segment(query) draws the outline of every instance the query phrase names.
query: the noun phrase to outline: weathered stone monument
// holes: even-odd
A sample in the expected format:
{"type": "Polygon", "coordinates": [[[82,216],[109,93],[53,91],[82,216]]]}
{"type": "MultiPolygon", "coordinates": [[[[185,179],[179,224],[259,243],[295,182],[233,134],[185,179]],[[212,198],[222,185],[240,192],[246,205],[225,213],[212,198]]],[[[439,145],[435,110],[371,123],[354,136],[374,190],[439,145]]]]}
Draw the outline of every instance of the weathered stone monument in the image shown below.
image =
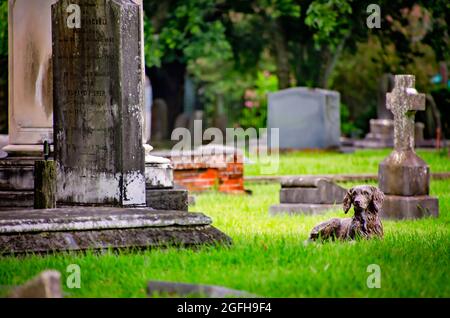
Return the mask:
{"type": "MultiPolygon", "coordinates": [[[[381,77],[379,85],[377,107],[377,119],[370,119],[370,131],[363,140],[358,140],[353,144],[357,147],[366,148],[386,148],[394,146],[394,127],[393,114],[386,106],[386,95],[394,89],[395,81],[393,74],[386,73],[381,77]]],[[[424,123],[415,123],[414,131],[415,137],[415,143],[419,144],[423,143],[423,137],[424,123]]]]}
{"type": "MultiPolygon", "coordinates": [[[[9,12],[10,52],[9,56],[10,92],[11,97],[9,105],[10,137],[7,143],[2,142],[0,147],[8,151],[0,150],[0,209],[33,208],[34,162],[42,159],[42,144],[46,141],[52,142],[53,138],[53,98],[51,6],[57,0],[38,0],[31,2],[24,0],[9,1],[9,12]]],[[[145,166],[147,206],[157,209],[165,208],[187,210],[187,194],[184,189],[173,189],[173,181],[166,178],[172,176],[170,161],[149,155],[152,146],[146,145],[148,134],[144,133],[143,141],[146,161],[145,166]],[[172,184],[167,186],[168,182],[172,184]]],[[[137,4],[141,4],[141,0],[132,0],[137,4]]],[[[146,125],[149,125],[149,118],[145,117],[146,125]]],[[[141,40],[144,34],[141,27],[141,40]]],[[[142,46],[141,53],[143,59],[142,46]]]]}
{"type": "Polygon", "coordinates": [[[386,194],[381,215],[388,218],[416,218],[438,215],[438,199],[429,196],[430,172],[429,166],[414,152],[414,118],[416,111],[425,109],[425,94],[419,94],[415,88],[415,77],[411,75],[395,75],[395,86],[392,92],[387,94],[386,104],[388,109],[394,114],[394,150],[379,166],[379,187],[386,194]]]}
{"type": "Polygon", "coordinates": [[[68,27],[69,14],[65,10],[77,1],[61,0],[52,8],[53,34],[54,120],[55,142],[55,156],[57,163],[58,187],[58,202],[65,204],[106,204],[118,206],[145,206],[145,187],[142,108],[144,98],[143,61],[141,57],[140,20],[140,7],[131,1],[83,1],[77,2],[81,9],[83,27],[68,27]]]}
{"type": "Polygon", "coordinates": [[[332,148],[339,148],[341,132],[340,129],[340,96],[339,92],[320,89],[313,89],[302,87],[296,87],[269,94],[268,103],[268,119],[267,126],[269,134],[269,140],[271,140],[271,128],[279,128],[279,146],[281,149],[332,148]]]}
{"type": "Polygon", "coordinates": [[[145,150],[142,143],[143,61],[141,50],[142,12],[138,4],[130,0],[59,0],[52,8],[53,32],[54,115],[55,155],[57,170],[58,209],[4,211],[0,213],[0,254],[44,253],[61,251],[96,250],[111,248],[144,248],[169,245],[184,246],[230,242],[230,238],[210,225],[212,220],[204,214],[146,208],[145,150]],[[81,28],[71,28],[66,24],[69,14],[68,7],[74,4],[78,5],[82,14],[81,28]]]}
{"type": "Polygon", "coordinates": [[[283,213],[292,214],[318,214],[337,207],[335,206],[342,203],[347,190],[339,186],[327,178],[317,177],[310,176],[312,177],[289,177],[285,178],[281,181],[280,200],[280,204],[274,205],[270,207],[269,212],[272,215],[283,213]]]}
{"type": "Polygon", "coordinates": [[[57,0],[8,0],[8,25],[9,93],[9,142],[0,152],[8,154],[6,158],[0,159],[0,208],[9,207],[29,207],[33,205],[33,180],[34,160],[42,158],[42,145],[45,140],[52,141],[53,137],[52,80],[52,68],[51,57],[52,53],[51,26],[51,5],[57,0]]]}

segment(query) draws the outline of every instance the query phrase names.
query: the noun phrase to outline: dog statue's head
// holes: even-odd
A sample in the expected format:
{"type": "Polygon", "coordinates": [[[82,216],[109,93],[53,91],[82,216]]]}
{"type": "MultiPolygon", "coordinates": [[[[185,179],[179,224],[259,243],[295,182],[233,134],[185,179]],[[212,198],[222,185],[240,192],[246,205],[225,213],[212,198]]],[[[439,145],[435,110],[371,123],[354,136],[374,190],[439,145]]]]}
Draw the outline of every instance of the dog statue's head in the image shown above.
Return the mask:
{"type": "Polygon", "coordinates": [[[377,213],[381,208],[384,198],[384,193],[375,186],[361,185],[363,186],[356,186],[348,190],[348,191],[344,198],[343,203],[343,209],[346,214],[353,204],[355,211],[361,211],[369,209],[369,210],[377,213]]]}

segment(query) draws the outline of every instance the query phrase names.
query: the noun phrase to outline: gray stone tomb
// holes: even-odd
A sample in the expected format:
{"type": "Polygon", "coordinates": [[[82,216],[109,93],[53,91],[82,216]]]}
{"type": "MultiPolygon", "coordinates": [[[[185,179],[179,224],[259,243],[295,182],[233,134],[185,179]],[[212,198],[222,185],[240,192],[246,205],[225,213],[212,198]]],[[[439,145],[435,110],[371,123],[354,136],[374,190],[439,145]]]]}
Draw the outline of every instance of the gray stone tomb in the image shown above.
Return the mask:
{"type": "Polygon", "coordinates": [[[329,179],[320,177],[290,177],[282,180],[280,194],[280,204],[274,205],[270,207],[269,212],[272,215],[283,213],[294,214],[319,214],[325,211],[335,208],[337,204],[342,204],[347,189],[345,189],[337,185],[329,179]]]}
{"type": "Polygon", "coordinates": [[[335,91],[298,87],[292,88],[269,94],[268,101],[268,117],[267,126],[270,140],[271,128],[279,128],[279,146],[281,149],[330,148],[340,148],[340,94],[335,91]]]}
{"type": "Polygon", "coordinates": [[[395,75],[395,87],[392,92],[387,94],[387,107],[394,115],[394,149],[389,156],[380,163],[378,175],[379,187],[386,195],[382,209],[381,216],[398,219],[409,218],[418,218],[428,216],[438,216],[438,199],[429,196],[430,170],[425,161],[418,156],[414,150],[414,118],[416,111],[425,109],[425,94],[419,94],[415,88],[415,77],[411,75],[395,75]]]}

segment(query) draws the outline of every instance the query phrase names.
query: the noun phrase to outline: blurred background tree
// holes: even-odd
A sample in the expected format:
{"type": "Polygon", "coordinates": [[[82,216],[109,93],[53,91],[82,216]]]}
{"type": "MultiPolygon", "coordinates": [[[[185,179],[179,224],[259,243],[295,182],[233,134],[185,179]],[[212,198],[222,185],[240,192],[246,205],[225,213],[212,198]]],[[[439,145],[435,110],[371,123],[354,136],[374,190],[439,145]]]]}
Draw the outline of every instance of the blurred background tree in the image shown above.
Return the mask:
{"type": "Polygon", "coordinates": [[[6,134],[8,130],[8,74],[8,4],[7,0],[0,0],[0,134],[6,134]]]}
{"type": "Polygon", "coordinates": [[[373,1],[329,0],[188,0],[182,1],[170,0],[166,1],[145,1],[146,23],[146,56],[156,95],[163,90],[159,85],[172,88],[167,97],[173,125],[176,115],[183,111],[182,96],[184,77],[188,74],[193,77],[200,95],[201,106],[210,117],[215,116],[218,103],[224,103],[230,125],[252,126],[259,127],[265,125],[266,111],[266,97],[261,99],[260,93],[296,86],[305,86],[335,89],[341,92],[343,104],[344,134],[362,136],[368,128],[368,120],[376,116],[376,105],[379,80],[384,73],[411,73],[417,75],[417,89],[428,93],[436,88],[429,79],[438,72],[440,63],[448,63],[449,57],[448,27],[450,10],[448,1],[405,1],[394,3],[390,1],[379,1],[381,12],[381,29],[369,29],[366,24],[368,6],[373,1]],[[270,74],[277,79],[271,81],[270,89],[260,90],[262,74],[270,74]]]}
{"type": "MultiPolygon", "coordinates": [[[[343,129],[345,135],[362,136],[368,130],[368,120],[375,117],[380,78],[386,73],[410,73],[417,76],[417,90],[433,94],[445,126],[449,134],[449,92],[445,76],[450,57],[449,34],[450,4],[449,0],[432,0],[378,1],[381,11],[381,28],[369,29],[366,23],[368,15],[367,8],[372,0],[144,0],[146,72],[151,79],[154,99],[164,99],[168,107],[168,128],[173,130],[177,116],[186,111],[201,109],[207,116],[209,125],[215,125],[217,117],[226,115],[229,126],[260,127],[265,125],[267,113],[267,92],[297,86],[317,87],[337,90],[341,93],[343,129]],[[193,110],[184,105],[185,85],[188,81],[197,96],[193,110]]],[[[5,131],[7,99],[7,0],[0,0],[0,95],[0,130],[5,131]]]]}

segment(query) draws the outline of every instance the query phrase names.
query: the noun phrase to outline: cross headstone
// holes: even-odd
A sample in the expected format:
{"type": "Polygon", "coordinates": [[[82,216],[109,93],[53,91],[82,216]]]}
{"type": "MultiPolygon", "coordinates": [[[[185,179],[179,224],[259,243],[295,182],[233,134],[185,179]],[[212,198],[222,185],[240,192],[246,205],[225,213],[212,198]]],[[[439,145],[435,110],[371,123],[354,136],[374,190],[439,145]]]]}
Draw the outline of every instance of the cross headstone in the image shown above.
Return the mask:
{"type": "Polygon", "coordinates": [[[145,206],[144,149],[142,143],[143,122],[142,109],[144,99],[143,60],[141,53],[141,14],[140,6],[131,0],[59,0],[52,8],[54,96],[54,118],[55,156],[57,163],[57,197],[59,203],[74,205],[83,204],[126,206],[145,206]],[[81,23],[80,28],[67,25],[70,12],[67,7],[74,4],[79,5],[81,14],[81,23]]]}
{"type": "Polygon", "coordinates": [[[415,77],[412,75],[397,75],[395,78],[395,87],[391,93],[387,93],[386,106],[394,115],[394,146],[396,151],[402,151],[413,150],[414,146],[415,124],[414,119],[416,111],[425,110],[425,94],[419,94],[415,88],[415,77]]]}
{"type": "Polygon", "coordinates": [[[381,213],[384,217],[397,218],[415,218],[432,215],[438,216],[438,199],[429,196],[430,172],[429,166],[414,152],[414,145],[415,125],[414,121],[415,113],[420,110],[425,110],[425,94],[419,94],[415,88],[415,77],[411,75],[395,75],[395,86],[392,92],[387,94],[386,107],[394,114],[394,150],[379,166],[379,187],[386,195],[381,213]]]}

